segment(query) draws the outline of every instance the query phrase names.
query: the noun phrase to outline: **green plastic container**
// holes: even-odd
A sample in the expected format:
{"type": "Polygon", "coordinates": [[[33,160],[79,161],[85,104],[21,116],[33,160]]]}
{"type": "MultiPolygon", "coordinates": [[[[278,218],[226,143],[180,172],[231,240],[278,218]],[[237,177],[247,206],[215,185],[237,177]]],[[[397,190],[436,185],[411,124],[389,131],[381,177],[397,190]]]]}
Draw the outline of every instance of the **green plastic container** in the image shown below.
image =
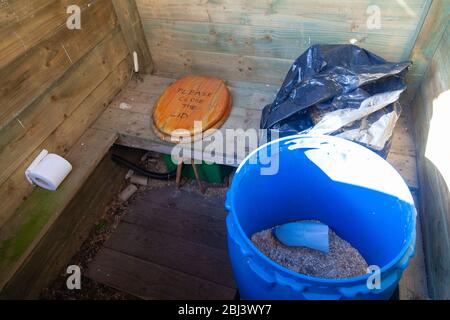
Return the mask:
{"type": "MultiPolygon", "coordinates": [[[[225,177],[231,173],[234,168],[230,166],[215,164],[207,164],[203,161],[202,164],[198,164],[196,165],[201,180],[211,183],[223,183],[225,177]]],[[[195,180],[195,175],[192,166],[193,165],[185,164],[184,163],[182,171],[182,176],[190,178],[195,180]]],[[[165,163],[168,171],[172,171],[176,169],[177,165],[171,160],[171,155],[163,154],[162,156],[165,163]]]]}

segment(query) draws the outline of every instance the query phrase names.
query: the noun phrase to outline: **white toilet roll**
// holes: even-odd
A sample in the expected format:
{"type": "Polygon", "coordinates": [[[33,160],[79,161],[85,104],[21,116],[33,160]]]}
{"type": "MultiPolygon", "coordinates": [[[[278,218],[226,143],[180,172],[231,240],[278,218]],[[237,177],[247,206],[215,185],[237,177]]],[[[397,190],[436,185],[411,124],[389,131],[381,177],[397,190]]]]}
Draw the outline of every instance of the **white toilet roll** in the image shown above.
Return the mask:
{"type": "Polygon", "coordinates": [[[47,150],[43,150],[30,165],[25,172],[26,177],[31,183],[52,191],[56,190],[63,180],[65,179],[72,169],[72,165],[66,160],[60,156],[55,154],[49,154],[47,150]]]}

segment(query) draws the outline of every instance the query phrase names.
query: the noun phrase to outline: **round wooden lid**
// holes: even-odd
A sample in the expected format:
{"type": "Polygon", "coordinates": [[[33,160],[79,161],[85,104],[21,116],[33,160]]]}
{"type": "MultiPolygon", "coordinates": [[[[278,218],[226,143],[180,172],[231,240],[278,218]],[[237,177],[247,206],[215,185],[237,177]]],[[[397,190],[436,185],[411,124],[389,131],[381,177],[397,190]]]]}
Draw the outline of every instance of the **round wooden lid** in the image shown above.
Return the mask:
{"type": "Polygon", "coordinates": [[[169,86],[159,98],[154,109],[153,118],[153,126],[157,135],[161,138],[165,140],[171,141],[171,137],[180,139],[193,137],[194,133],[198,135],[201,132],[195,132],[194,122],[197,121],[201,122],[201,131],[205,133],[208,129],[220,127],[224,123],[230,112],[231,106],[231,97],[228,89],[224,81],[213,77],[195,76],[187,76],[178,80],[169,86]],[[173,132],[178,129],[184,129],[184,132],[173,132]]]}

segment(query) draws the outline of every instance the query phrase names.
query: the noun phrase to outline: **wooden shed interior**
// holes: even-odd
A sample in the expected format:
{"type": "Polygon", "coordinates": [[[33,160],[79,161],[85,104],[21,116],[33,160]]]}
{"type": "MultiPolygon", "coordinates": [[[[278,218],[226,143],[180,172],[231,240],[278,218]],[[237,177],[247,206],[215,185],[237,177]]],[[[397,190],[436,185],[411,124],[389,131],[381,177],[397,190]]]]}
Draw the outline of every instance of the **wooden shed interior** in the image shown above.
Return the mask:
{"type": "MultiPolygon", "coordinates": [[[[233,110],[223,128],[258,128],[262,108],[272,101],[293,60],[313,44],[355,43],[391,61],[411,60],[414,64],[407,77],[408,89],[402,97],[403,113],[396,127],[388,160],[402,175],[415,196],[421,224],[415,260],[405,274],[399,291],[404,299],[423,298],[450,299],[450,217],[449,114],[450,32],[449,20],[450,0],[340,0],[297,1],[290,0],[7,0],[0,2],[0,204],[0,296],[4,298],[35,298],[77,250],[87,235],[97,215],[118,191],[126,170],[111,162],[107,154],[114,144],[169,154],[172,146],[156,137],[151,127],[151,112],[156,99],[173,80],[188,74],[217,76],[227,81],[233,100],[233,110]],[[72,163],[74,169],[57,191],[52,192],[30,186],[23,172],[43,148],[61,155],[72,163]],[[81,29],[70,30],[66,25],[69,5],[77,5],[81,10],[81,29]],[[368,28],[369,6],[381,9],[381,28],[368,28]],[[133,51],[138,54],[139,74],[133,72],[133,51]],[[129,104],[132,108],[120,108],[122,102],[129,104]]],[[[241,161],[232,154],[223,154],[223,163],[230,159],[235,166],[241,161]]]]}

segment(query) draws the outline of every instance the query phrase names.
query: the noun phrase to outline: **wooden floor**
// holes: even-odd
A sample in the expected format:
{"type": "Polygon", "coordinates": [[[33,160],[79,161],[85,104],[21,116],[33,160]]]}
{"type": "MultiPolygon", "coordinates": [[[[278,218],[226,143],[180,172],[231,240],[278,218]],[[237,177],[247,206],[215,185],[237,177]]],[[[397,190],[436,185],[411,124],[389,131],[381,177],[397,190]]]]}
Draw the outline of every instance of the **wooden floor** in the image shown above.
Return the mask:
{"type": "MultiPolygon", "coordinates": [[[[207,268],[199,264],[195,267],[196,273],[192,274],[192,270],[180,269],[184,262],[174,266],[174,259],[170,260],[168,255],[154,256],[142,244],[151,242],[155,236],[166,232],[152,226],[153,235],[147,229],[149,219],[139,219],[133,214],[136,219],[126,218],[125,226],[121,226],[120,235],[115,235],[102,252],[98,261],[105,261],[95,278],[116,287],[118,282],[130,287],[128,291],[139,292],[139,296],[154,298],[171,296],[167,286],[176,285],[172,282],[156,281],[165,274],[169,279],[177,279],[178,275],[183,274],[183,280],[176,280],[179,287],[172,293],[178,297],[200,298],[206,290],[197,291],[200,286],[212,283],[224,290],[222,293],[230,297],[234,294],[228,282],[217,282],[216,278],[203,278],[203,274],[197,273],[207,268]],[[140,283],[138,274],[143,270],[153,270],[156,278],[148,279],[149,283],[140,283]],[[120,242],[119,237],[131,239],[141,245],[130,245],[121,250],[112,246],[120,242]],[[128,260],[113,267],[120,257],[128,260]],[[162,267],[158,264],[159,258],[166,262],[172,262],[168,265],[162,263],[162,267]],[[190,285],[196,279],[201,279],[196,285],[190,285]],[[133,270],[127,270],[126,265],[133,266],[133,270]],[[147,259],[144,252],[152,257],[147,259]],[[182,288],[182,283],[189,288],[182,288]],[[158,291],[154,288],[162,288],[158,291]]],[[[92,127],[118,136],[117,144],[170,154],[173,145],[162,141],[152,132],[151,117],[153,106],[159,96],[174,79],[160,76],[144,76],[142,81],[132,80],[109,106],[92,127]]],[[[227,81],[233,100],[233,108],[230,116],[221,129],[238,128],[245,130],[251,128],[258,128],[262,108],[273,100],[278,88],[273,85],[240,81],[227,81]]],[[[420,191],[417,176],[415,143],[413,137],[409,108],[405,107],[394,131],[391,148],[387,159],[400,173],[415,196],[420,191]]],[[[424,260],[419,220],[416,254],[405,273],[400,284],[400,298],[405,299],[427,298],[427,292],[424,260]]],[[[189,225],[183,226],[176,225],[187,218],[177,208],[174,221],[164,220],[166,217],[158,217],[152,209],[155,204],[150,204],[150,213],[158,222],[158,226],[163,226],[173,233],[168,235],[172,238],[178,236],[180,240],[189,225]]],[[[225,247],[225,238],[223,238],[221,248],[218,241],[219,234],[224,231],[225,225],[222,220],[222,231],[218,230],[216,217],[203,217],[201,221],[208,220],[211,225],[202,227],[215,229],[209,241],[217,241],[213,247],[210,243],[208,247],[219,250],[225,247]]],[[[225,153],[219,162],[237,166],[243,160],[232,153],[225,153]]],[[[193,157],[206,160],[201,149],[194,152],[193,157]]],[[[188,211],[197,210],[197,202],[186,207],[188,211]]],[[[183,240],[170,249],[175,252],[175,247],[188,245],[183,240]]],[[[195,236],[201,238],[205,231],[196,231],[195,236]]],[[[213,212],[225,214],[221,206],[213,212]]],[[[188,220],[197,226],[201,220],[188,220]]],[[[226,256],[219,255],[221,261],[227,261],[226,256]]],[[[144,207],[147,205],[141,202],[140,206],[144,207]]],[[[149,203],[157,200],[148,199],[149,203]]],[[[210,298],[215,296],[207,294],[210,298]]]]}
{"type": "Polygon", "coordinates": [[[226,249],[226,238],[224,196],[203,196],[197,191],[178,190],[173,186],[149,191],[131,203],[129,212],[89,266],[88,276],[97,281],[145,299],[232,299],[236,291],[226,249]]]}

